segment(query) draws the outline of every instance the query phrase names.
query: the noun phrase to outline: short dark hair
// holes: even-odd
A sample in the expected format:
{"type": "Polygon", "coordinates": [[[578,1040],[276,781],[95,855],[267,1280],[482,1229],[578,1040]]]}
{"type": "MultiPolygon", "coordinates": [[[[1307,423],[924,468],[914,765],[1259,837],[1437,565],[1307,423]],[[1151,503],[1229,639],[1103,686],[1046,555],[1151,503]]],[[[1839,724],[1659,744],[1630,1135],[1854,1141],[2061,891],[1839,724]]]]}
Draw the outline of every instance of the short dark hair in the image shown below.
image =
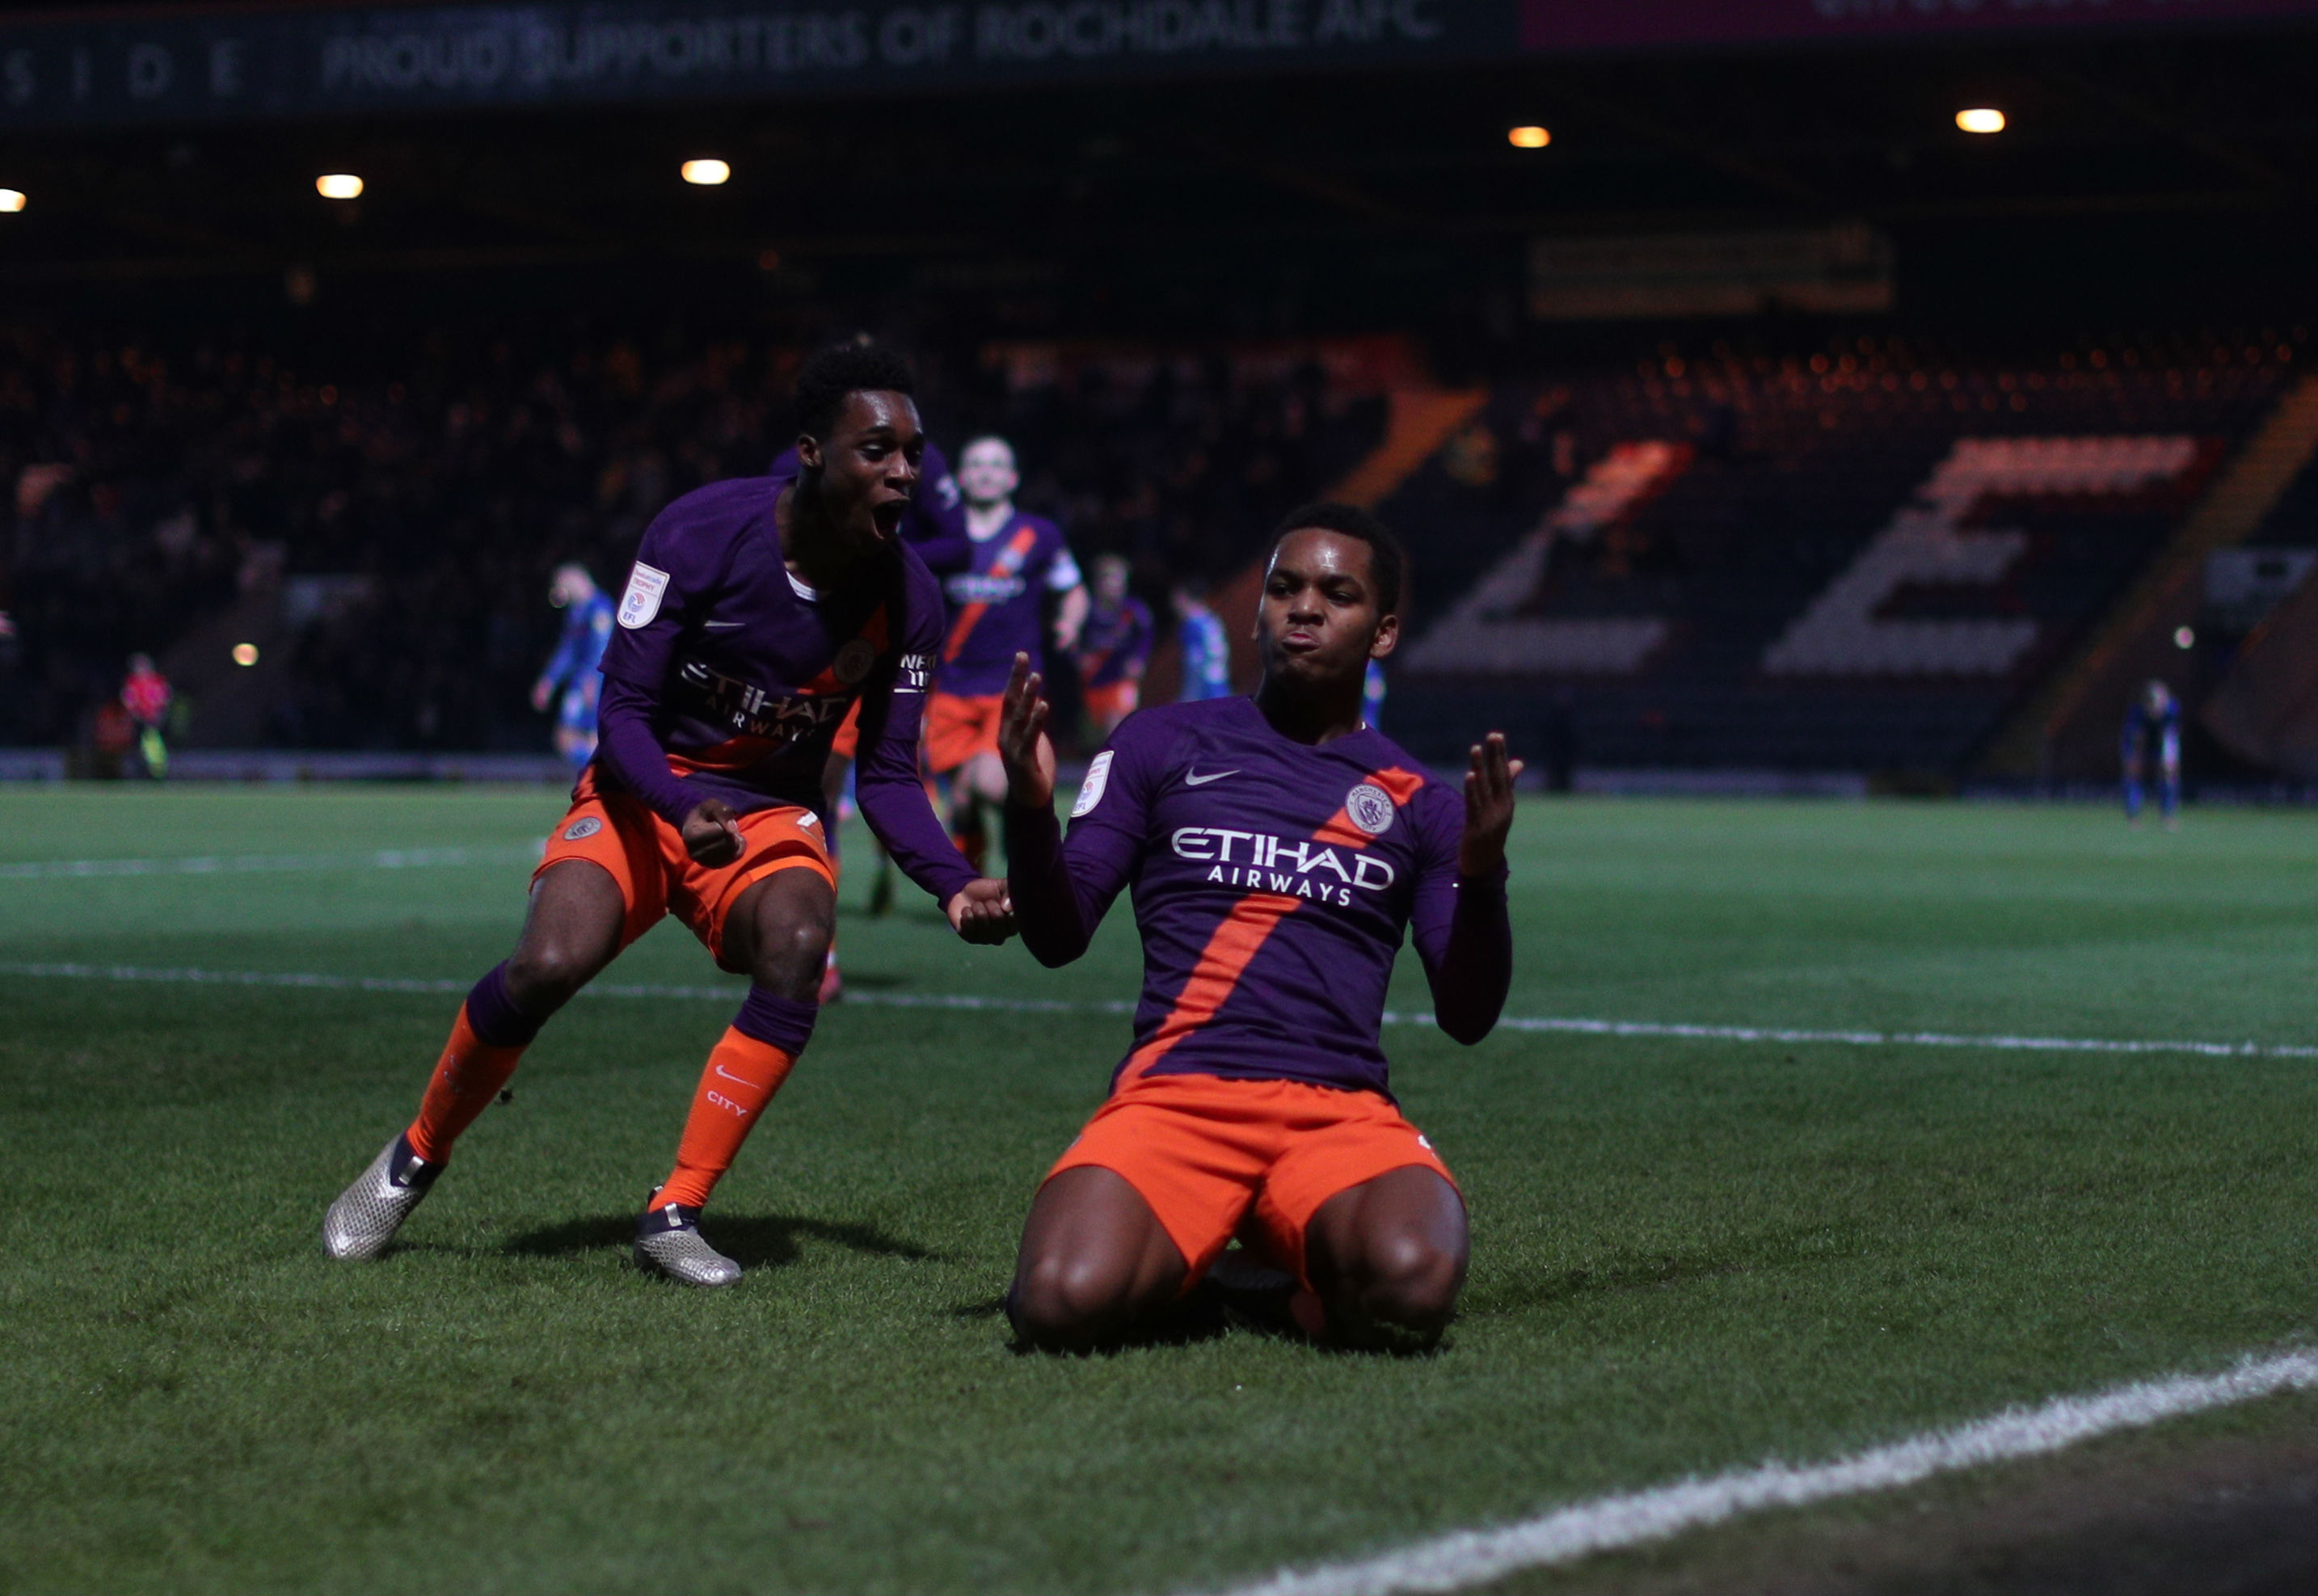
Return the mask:
{"type": "Polygon", "coordinates": [[[826,346],[809,356],[799,369],[794,390],[798,424],[804,434],[823,439],[832,426],[847,396],[858,391],[888,391],[914,396],[914,376],[907,361],[895,352],[863,338],[826,346]]]}
{"type": "Polygon", "coordinates": [[[1339,502],[1320,502],[1301,507],[1284,518],[1274,533],[1273,551],[1289,533],[1302,530],[1324,530],[1364,542],[1370,551],[1372,580],[1376,588],[1380,615],[1397,613],[1403,595],[1407,562],[1405,547],[1379,518],[1363,508],[1339,502]]]}

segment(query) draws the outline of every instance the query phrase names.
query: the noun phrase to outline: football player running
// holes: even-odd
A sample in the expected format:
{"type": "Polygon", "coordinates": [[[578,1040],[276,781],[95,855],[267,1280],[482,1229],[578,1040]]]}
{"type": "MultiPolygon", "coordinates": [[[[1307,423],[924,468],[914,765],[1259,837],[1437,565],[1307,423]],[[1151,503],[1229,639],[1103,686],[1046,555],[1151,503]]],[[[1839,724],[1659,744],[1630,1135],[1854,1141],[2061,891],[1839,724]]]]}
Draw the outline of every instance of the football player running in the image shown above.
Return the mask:
{"type": "Polygon", "coordinates": [[[1012,905],[1026,946],[1050,967],[1078,957],[1118,892],[1130,884],[1146,964],[1132,1043],[1104,1103],[1047,1178],[1029,1214],[1007,1310],[1019,1337],[1031,1347],[1075,1351],[1119,1341],[1197,1286],[1235,1235],[1294,1280],[1289,1310],[1306,1333],[1343,1346],[1430,1344],[1451,1320],[1468,1260],[1466,1206],[1442,1159],[1389,1096],[1380,1030],[1387,986],[1404,931],[1412,928],[1442,1030],[1470,1045],[1494,1027],[1511,980],[1505,851],[1519,770],[1496,732],[1473,748],[1460,794],[1362,722],[1364,668],[1395,648],[1405,560],[1390,533],[1363,510],[1318,504],[1289,517],[1271,551],[1254,632],[1263,672],[1257,694],[1148,708],[1128,718],[1091,767],[1065,841],[1053,811],[1054,758],[1038,677],[1019,658],[1006,695],[1001,730],[1012,905]]]}
{"type": "Polygon", "coordinates": [[[730,1285],[741,1270],[699,1235],[700,1209],[811,1037],[834,912],[834,877],[818,805],[831,736],[858,699],[860,708],[859,802],[867,821],[967,941],[1001,942],[1012,929],[1002,883],[976,878],[948,841],[917,776],[918,721],[944,623],[939,587],[897,532],[918,483],[924,444],[907,365],[887,350],[855,345],[822,352],[799,372],[796,474],[717,482],[675,501],[646,530],[604,659],[599,744],[534,877],[528,916],[512,955],[479,981],[463,1005],[417,1115],[328,1210],[323,1234],[334,1257],[374,1258],[436,1181],[458,1137],[499,1094],[544,1022],[666,913],[681,918],[723,969],[751,978],[749,994],[705,1065],[671,1171],[643,1205],[633,1250],[640,1266],[694,1287],[730,1285]]]}

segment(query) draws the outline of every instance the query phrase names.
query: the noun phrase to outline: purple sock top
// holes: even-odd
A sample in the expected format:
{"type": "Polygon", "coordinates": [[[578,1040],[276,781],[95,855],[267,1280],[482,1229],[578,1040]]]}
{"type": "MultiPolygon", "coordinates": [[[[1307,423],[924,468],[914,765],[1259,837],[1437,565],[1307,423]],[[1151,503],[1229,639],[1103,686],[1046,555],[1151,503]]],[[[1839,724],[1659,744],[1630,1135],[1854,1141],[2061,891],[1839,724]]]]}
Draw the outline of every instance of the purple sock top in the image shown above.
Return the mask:
{"type": "Polygon", "coordinates": [[[530,1018],[518,1010],[508,992],[506,979],[507,964],[503,961],[482,977],[469,992],[465,1006],[469,1026],[480,1041],[495,1047],[520,1047],[528,1045],[535,1037],[543,1023],[530,1018]]]}
{"type": "Polygon", "coordinates": [[[732,1024],[742,1035],[787,1053],[793,1058],[801,1054],[809,1041],[819,1012],[819,1003],[786,999],[761,986],[753,986],[732,1024]]]}

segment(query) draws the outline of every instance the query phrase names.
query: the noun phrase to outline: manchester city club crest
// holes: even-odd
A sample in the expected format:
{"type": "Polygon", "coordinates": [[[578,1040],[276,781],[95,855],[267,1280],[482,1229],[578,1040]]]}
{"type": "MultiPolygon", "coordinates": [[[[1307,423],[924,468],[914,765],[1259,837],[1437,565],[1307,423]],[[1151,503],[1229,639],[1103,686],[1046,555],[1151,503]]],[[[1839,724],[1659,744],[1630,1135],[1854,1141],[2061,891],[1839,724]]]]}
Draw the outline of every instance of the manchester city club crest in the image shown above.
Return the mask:
{"type": "Polygon", "coordinates": [[[876,648],[865,638],[855,638],[845,644],[838,650],[833,662],[833,668],[840,681],[849,686],[858,684],[868,673],[876,659],[876,648]]]}
{"type": "Polygon", "coordinates": [[[1352,788],[1344,801],[1344,811],[1353,825],[1370,836],[1379,836],[1389,829],[1395,820],[1396,810],[1390,796],[1379,786],[1364,782],[1352,788]]]}
{"type": "Polygon", "coordinates": [[[577,841],[593,836],[602,829],[603,823],[600,819],[594,817],[585,817],[574,822],[565,829],[562,836],[564,841],[577,841]]]}

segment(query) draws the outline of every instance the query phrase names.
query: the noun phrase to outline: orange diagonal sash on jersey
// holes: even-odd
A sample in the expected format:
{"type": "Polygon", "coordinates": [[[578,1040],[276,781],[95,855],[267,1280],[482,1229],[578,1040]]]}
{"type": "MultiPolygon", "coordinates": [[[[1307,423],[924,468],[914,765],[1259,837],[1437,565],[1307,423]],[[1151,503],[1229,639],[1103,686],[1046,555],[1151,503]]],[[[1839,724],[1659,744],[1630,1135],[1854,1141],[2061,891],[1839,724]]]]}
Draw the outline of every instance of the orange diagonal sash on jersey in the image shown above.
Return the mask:
{"type": "MultiPolygon", "coordinates": [[[[1305,900],[1284,894],[1254,892],[1241,898],[1214,931],[1171,1009],[1151,1038],[1132,1053],[1116,1084],[1124,1085],[1146,1073],[1179,1043],[1213,1020],[1274,928],[1305,900]]],[[[1368,774],[1362,780],[1388,793],[1397,812],[1423,787],[1422,776],[1395,768],[1368,774]]],[[[1315,835],[1315,841],[1358,849],[1375,838],[1353,824],[1347,811],[1341,808],[1315,835]]]]}
{"type": "MultiPolygon", "coordinates": [[[[1029,556],[1037,542],[1036,525],[1026,524],[1019,529],[993,560],[986,577],[1002,578],[1012,576],[1029,556]]],[[[943,662],[954,660],[990,606],[984,600],[967,604],[959,613],[945,641],[943,662]]]]}
{"type": "MultiPolygon", "coordinates": [[[[846,683],[837,674],[836,665],[832,664],[797,690],[801,695],[821,696],[835,693],[853,691],[858,683],[846,683]]],[[[888,646],[890,632],[885,605],[880,605],[866,621],[858,637],[867,641],[881,655],[888,646]]]]}

